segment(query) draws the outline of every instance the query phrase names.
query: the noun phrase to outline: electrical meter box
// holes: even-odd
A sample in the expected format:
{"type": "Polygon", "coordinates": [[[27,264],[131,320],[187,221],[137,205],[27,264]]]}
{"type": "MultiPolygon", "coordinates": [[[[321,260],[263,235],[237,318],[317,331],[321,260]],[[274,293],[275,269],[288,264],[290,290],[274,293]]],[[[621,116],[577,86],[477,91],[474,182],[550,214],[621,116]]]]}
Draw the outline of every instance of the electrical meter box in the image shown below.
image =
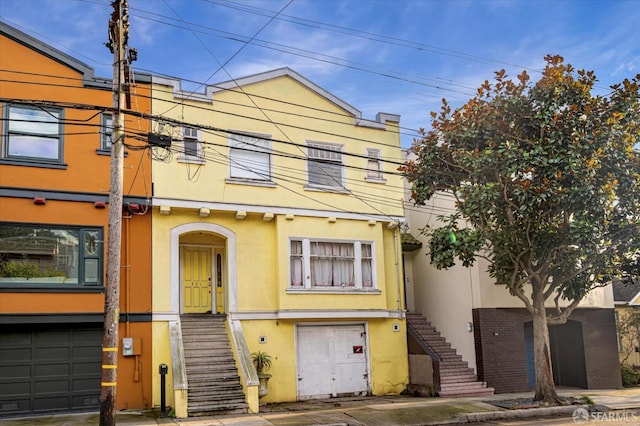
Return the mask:
{"type": "Polygon", "coordinates": [[[140,338],[130,337],[124,337],[122,340],[122,350],[123,356],[131,356],[140,355],[140,351],[141,345],[140,338]]]}

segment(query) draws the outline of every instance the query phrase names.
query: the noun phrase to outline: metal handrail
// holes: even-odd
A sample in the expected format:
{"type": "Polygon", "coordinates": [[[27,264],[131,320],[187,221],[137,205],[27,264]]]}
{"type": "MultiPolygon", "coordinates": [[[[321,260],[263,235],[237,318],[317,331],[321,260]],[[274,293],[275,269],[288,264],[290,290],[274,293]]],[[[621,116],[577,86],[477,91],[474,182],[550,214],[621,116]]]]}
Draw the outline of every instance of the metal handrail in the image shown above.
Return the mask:
{"type": "Polygon", "coordinates": [[[410,334],[418,344],[434,361],[440,362],[443,360],[437,353],[422,337],[412,324],[407,321],[407,328],[410,334]]]}

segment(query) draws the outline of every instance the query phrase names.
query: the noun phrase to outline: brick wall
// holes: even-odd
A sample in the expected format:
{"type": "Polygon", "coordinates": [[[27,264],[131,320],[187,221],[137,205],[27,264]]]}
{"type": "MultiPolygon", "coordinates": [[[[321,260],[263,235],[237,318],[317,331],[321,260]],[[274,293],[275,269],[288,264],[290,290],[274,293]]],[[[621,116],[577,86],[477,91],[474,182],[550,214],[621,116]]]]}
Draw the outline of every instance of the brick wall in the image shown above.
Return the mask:
{"type": "MultiPolygon", "coordinates": [[[[525,323],[532,321],[529,314],[525,309],[480,308],[473,310],[474,334],[478,378],[485,381],[499,393],[528,391],[527,370],[524,330],[525,323]]],[[[576,309],[569,319],[580,323],[583,335],[586,384],[589,389],[602,388],[620,388],[621,382],[617,351],[615,317],[613,309],[576,309]]]]}

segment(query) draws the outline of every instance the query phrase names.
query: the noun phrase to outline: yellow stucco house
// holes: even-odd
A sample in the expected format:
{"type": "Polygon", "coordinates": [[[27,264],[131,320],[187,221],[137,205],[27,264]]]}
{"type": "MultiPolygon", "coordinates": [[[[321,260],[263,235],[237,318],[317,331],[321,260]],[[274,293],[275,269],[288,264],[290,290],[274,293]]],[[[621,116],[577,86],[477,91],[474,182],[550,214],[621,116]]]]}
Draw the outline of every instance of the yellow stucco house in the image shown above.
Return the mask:
{"type": "MultiPolygon", "coordinates": [[[[363,119],[360,111],[287,67],[210,86],[196,92],[183,91],[179,80],[153,77],[153,215],[153,313],[154,365],[167,365],[167,401],[178,417],[202,415],[216,412],[259,411],[259,403],[348,395],[400,393],[408,382],[408,370],[399,227],[403,219],[402,180],[396,169],[402,160],[398,115],[379,113],[374,120],[363,119]],[[263,351],[272,357],[267,394],[263,396],[250,354],[263,351]]],[[[154,405],[160,405],[160,393],[154,393],[154,405]]],[[[154,390],[160,388],[159,374],[154,381],[154,390]]]]}

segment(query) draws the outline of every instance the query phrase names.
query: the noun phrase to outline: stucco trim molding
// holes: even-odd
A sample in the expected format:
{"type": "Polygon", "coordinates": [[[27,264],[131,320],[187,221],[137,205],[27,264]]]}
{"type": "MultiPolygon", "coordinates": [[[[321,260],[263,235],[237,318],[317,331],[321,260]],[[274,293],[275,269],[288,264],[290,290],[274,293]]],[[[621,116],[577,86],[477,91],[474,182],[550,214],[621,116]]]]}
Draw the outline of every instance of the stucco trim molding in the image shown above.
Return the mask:
{"type": "Polygon", "coordinates": [[[281,310],[277,311],[259,311],[241,312],[233,311],[228,314],[231,320],[267,320],[290,319],[330,319],[361,318],[359,319],[390,318],[400,319],[404,317],[399,315],[398,311],[384,310],[281,310]]]}
{"type": "Polygon", "coordinates": [[[368,213],[358,213],[344,212],[332,210],[316,210],[291,207],[284,207],[264,205],[228,203],[169,198],[155,197],[151,201],[154,207],[167,206],[171,208],[182,208],[199,210],[201,208],[206,208],[212,211],[225,211],[229,212],[244,211],[251,213],[259,213],[270,212],[277,215],[281,215],[292,214],[296,216],[317,217],[325,218],[332,217],[339,219],[364,220],[374,220],[382,222],[404,222],[404,217],[395,215],[388,215],[368,213]]]}
{"type": "Polygon", "coordinates": [[[192,222],[173,227],[170,232],[170,311],[168,314],[174,313],[179,314],[181,309],[180,288],[180,279],[179,275],[180,267],[179,257],[180,239],[180,235],[191,232],[208,232],[218,234],[226,239],[227,255],[228,286],[227,289],[227,308],[228,312],[233,312],[237,310],[237,246],[235,233],[227,228],[216,224],[204,222],[192,222]]]}

